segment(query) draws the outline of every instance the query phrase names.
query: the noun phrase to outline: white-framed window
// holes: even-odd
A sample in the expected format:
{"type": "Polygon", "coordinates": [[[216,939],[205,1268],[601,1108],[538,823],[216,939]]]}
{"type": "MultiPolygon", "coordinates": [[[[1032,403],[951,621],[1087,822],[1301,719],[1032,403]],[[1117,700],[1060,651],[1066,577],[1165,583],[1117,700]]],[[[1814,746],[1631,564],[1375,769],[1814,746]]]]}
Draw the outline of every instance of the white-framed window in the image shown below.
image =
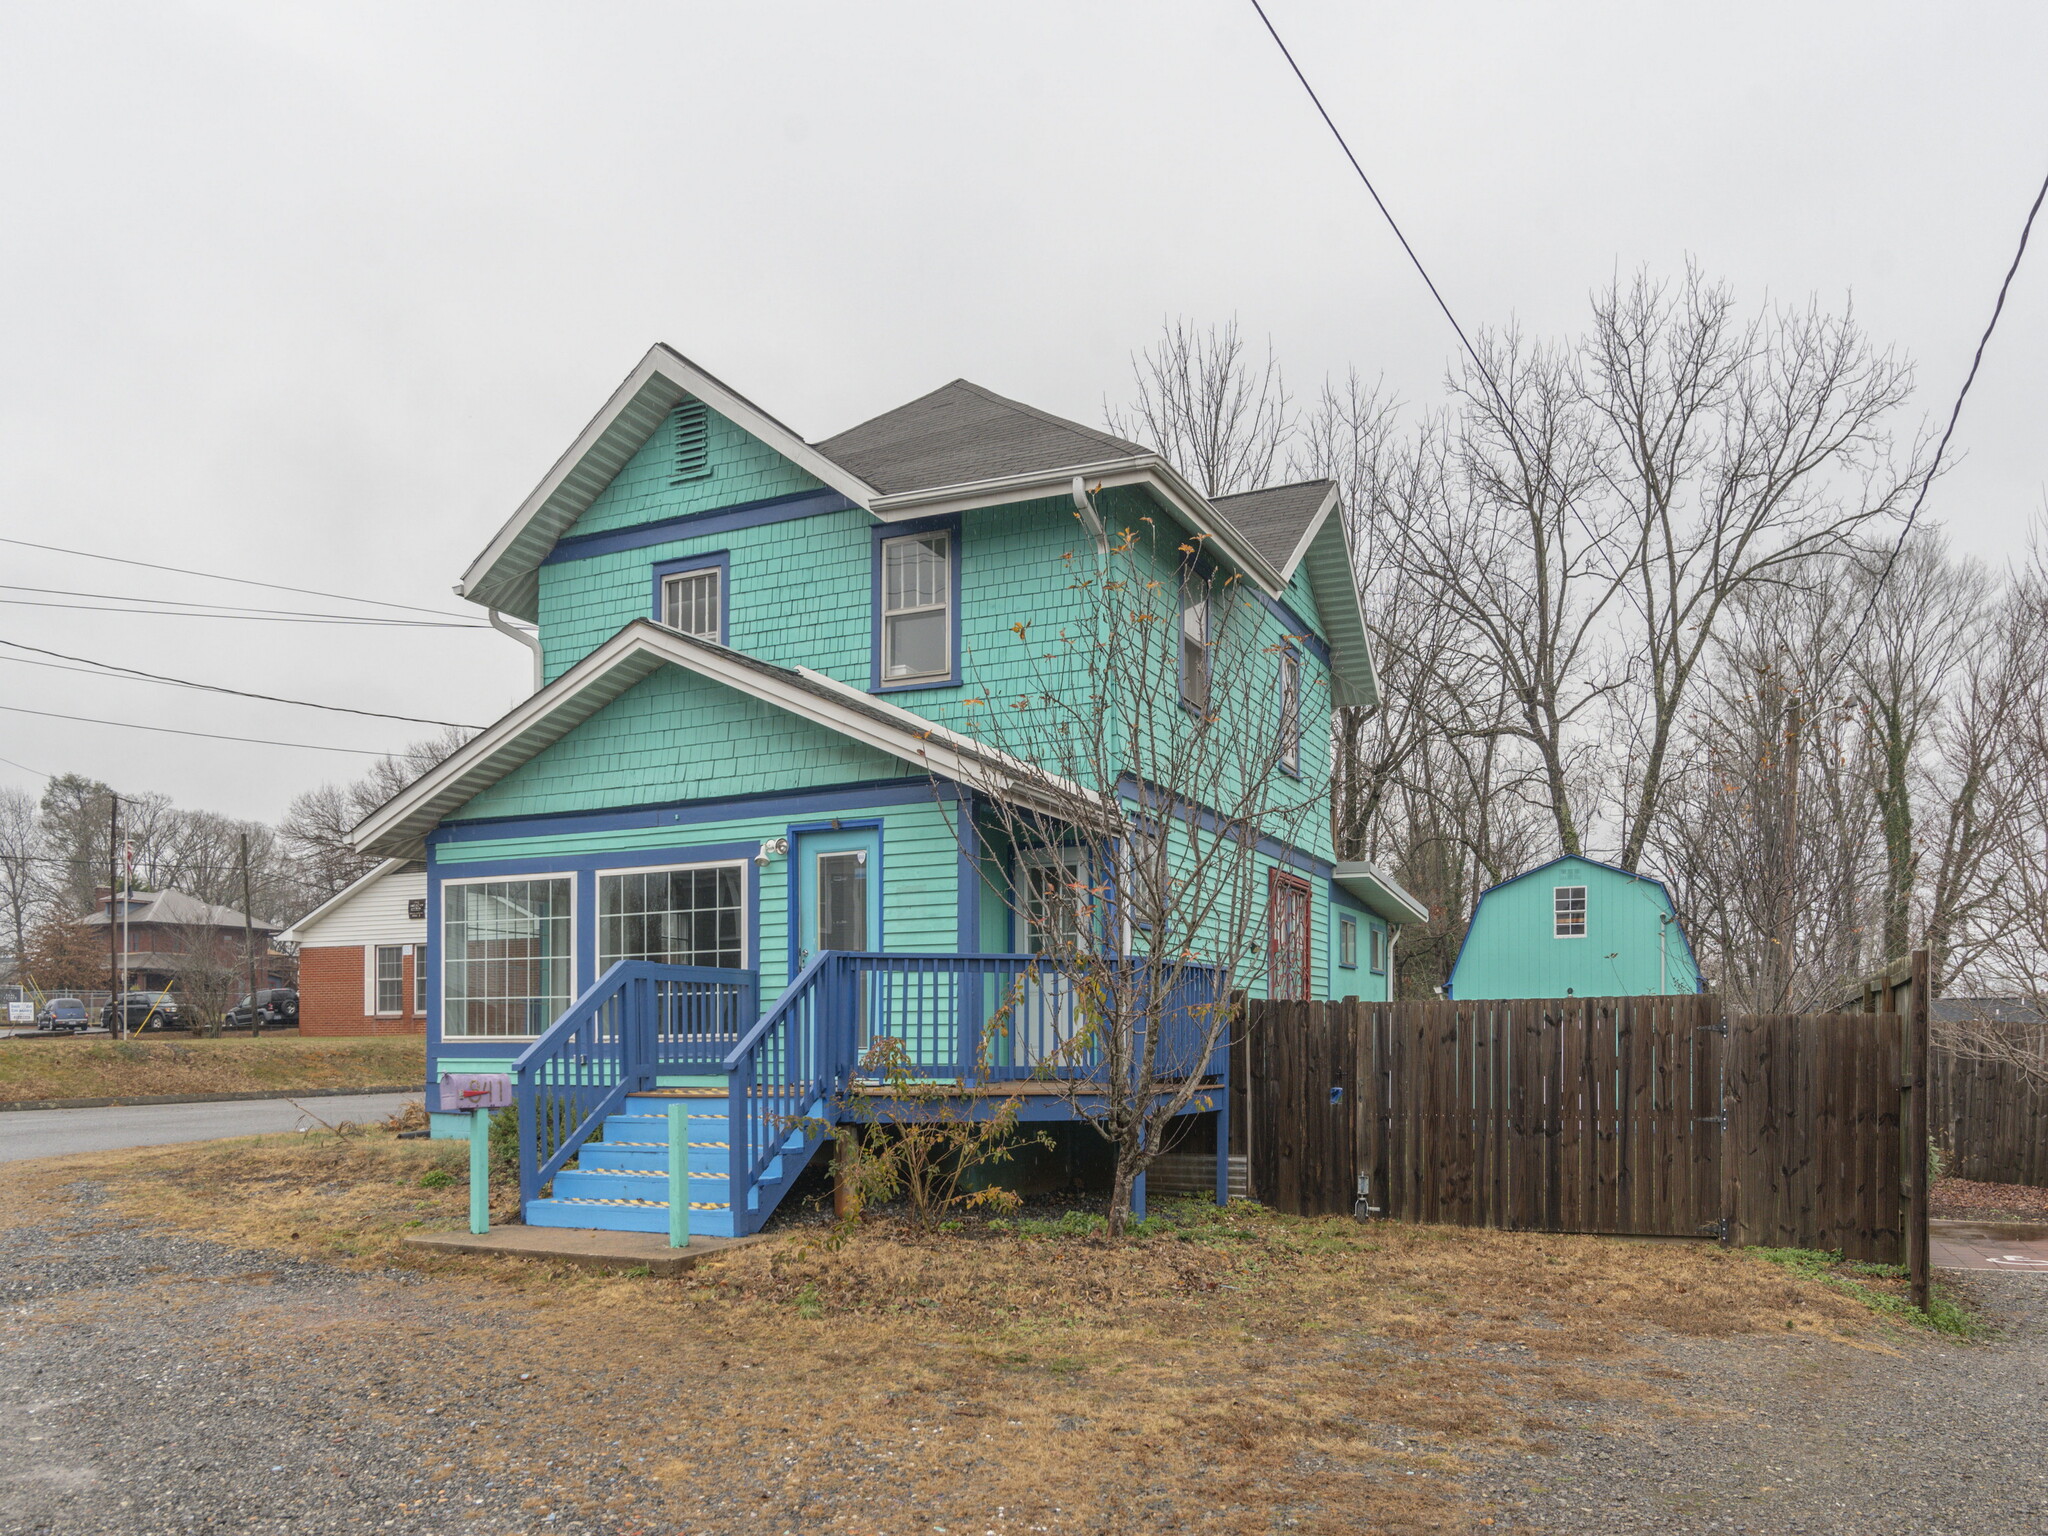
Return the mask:
{"type": "Polygon", "coordinates": [[[1383,974],[1387,971],[1388,948],[1388,938],[1386,930],[1376,925],[1369,926],[1370,971],[1375,974],[1383,974]]]}
{"type": "Polygon", "coordinates": [[[425,1019],[428,1009],[428,946],[421,944],[413,946],[413,1014],[415,1018],[425,1019]]]}
{"type": "Polygon", "coordinates": [[[1280,655],[1278,743],[1278,765],[1282,771],[1295,776],[1300,774],[1301,722],[1300,715],[1301,665],[1299,656],[1290,650],[1280,655]]]}
{"type": "Polygon", "coordinates": [[[573,993],[573,880],[565,875],[540,877],[451,881],[442,883],[443,931],[443,1037],[533,1038],[544,1032],[567,1008],[573,993]]]}
{"type": "Polygon", "coordinates": [[[1093,922],[1093,895],[1083,877],[1080,852],[1072,849],[1034,849],[1019,853],[1016,876],[1023,899],[1026,954],[1071,953],[1083,946],[1093,922]]]}
{"type": "Polygon", "coordinates": [[[376,945],[371,949],[371,1013],[380,1016],[396,1016],[403,1014],[405,997],[404,978],[405,945],[376,945]]]}
{"type": "Polygon", "coordinates": [[[665,576],[662,582],[662,611],[664,624],[683,633],[717,642],[721,636],[722,609],[721,568],[712,566],[665,576]]]}
{"type": "Polygon", "coordinates": [[[1560,938],[1585,936],[1587,916],[1587,888],[1583,886],[1554,887],[1554,935],[1560,938]]]}
{"type": "Polygon", "coordinates": [[[883,685],[950,676],[952,669],[952,599],[950,534],[940,530],[884,540],[881,545],[881,664],[883,685]]]}
{"type": "Polygon", "coordinates": [[[1210,594],[1208,582],[1191,569],[1183,571],[1180,598],[1181,609],[1179,685],[1182,702],[1194,708],[1206,710],[1210,697],[1210,594]]]}
{"type": "Polygon", "coordinates": [[[1355,969],[1358,963],[1358,925],[1355,918],[1348,916],[1339,916],[1339,967],[1355,969]]]}
{"type": "Polygon", "coordinates": [[[645,960],[665,964],[744,968],[747,954],[745,870],[741,862],[608,872],[597,875],[599,973],[619,960],[645,960]]]}

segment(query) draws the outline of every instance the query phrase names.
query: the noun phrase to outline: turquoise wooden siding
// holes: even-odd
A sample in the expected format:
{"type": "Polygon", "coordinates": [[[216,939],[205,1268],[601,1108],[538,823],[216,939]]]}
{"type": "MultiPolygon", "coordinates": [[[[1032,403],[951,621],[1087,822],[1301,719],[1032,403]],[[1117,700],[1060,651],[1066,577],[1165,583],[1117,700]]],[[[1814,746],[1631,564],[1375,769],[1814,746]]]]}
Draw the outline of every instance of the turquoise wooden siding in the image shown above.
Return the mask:
{"type": "Polygon", "coordinates": [[[1698,973],[1680,924],[1660,921],[1674,912],[1662,885],[1592,860],[1566,857],[1490,889],[1482,897],[1453,970],[1449,993],[1460,999],[1688,994],[1698,990],[1698,973]],[[1581,885],[1587,888],[1586,934],[1582,937],[1555,937],[1555,889],[1581,885]]]}
{"type": "Polygon", "coordinates": [[[821,482],[721,415],[706,411],[709,474],[673,484],[675,419],[672,414],[604,489],[569,530],[570,536],[612,531],[662,519],[823,488],[821,482]]]}
{"type": "Polygon", "coordinates": [[[783,790],[794,790],[915,775],[917,767],[707,678],[666,667],[636,685],[558,741],[465,804],[450,820],[551,814],[783,790]]]}

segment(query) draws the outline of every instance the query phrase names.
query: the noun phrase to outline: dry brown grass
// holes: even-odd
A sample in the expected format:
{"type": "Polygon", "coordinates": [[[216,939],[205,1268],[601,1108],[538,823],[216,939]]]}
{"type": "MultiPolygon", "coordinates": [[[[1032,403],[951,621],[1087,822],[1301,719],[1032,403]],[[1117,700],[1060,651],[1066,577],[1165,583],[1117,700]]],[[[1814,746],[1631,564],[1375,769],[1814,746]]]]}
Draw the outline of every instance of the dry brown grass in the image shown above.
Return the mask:
{"type": "Polygon", "coordinates": [[[358,1039],[283,1036],[257,1039],[0,1039],[0,1101],[37,1101],[50,1099],[386,1087],[425,1081],[424,1040],[418,1037],[373,1037],[358,1039]]]}
{"type": "MultiPolygon", "coordinates": [[[[592,1276],[509,1260],[412,1260],[443,1278],[461,1333],[517,1340],[516,1358],[538,1372],[469,1457],[513,1471],[544,1456],[558,1487],[573,1483],[572,1459],[548,1444],[629,1442],[619,1458],[646,1456],[661,1529],[801,1529],[807,1532],[1270,1530],[1285,1519],[1302,1532],[1498,1532],[1507,1520],[1465,1499],[1460,1473],[1491,1452],[1543,1442],[1546,1404],[1592,1405],[1615,1423],[1676,1411],[1636,1340],[1652,1329],[1705,1337],[1789,1329],[1857,1341],[1880,1339],[1882,1326],[1855,1300],[1764,1262],[1708,1246],[1290,1219],[1242,1206],[1127,1245],[970,1229],[927,1236],[884,1222],[829,1248],[816,1231],[737,1251],[674,1281],[592,1276]]],[[[123,1210],[237,1242],[305,1251],[363,1266],[390,1261],[405,1230],[461,1224],[465,1187],[419,1188],[422,1173],[459,1164],[450,1145],[324,1136],[191,1146],[50,1161],[31,1174],[45,1189],[88,1176],[123,1210]]],[[[377,1357],[380,1381],[435,1367],[377,1357]]]]}

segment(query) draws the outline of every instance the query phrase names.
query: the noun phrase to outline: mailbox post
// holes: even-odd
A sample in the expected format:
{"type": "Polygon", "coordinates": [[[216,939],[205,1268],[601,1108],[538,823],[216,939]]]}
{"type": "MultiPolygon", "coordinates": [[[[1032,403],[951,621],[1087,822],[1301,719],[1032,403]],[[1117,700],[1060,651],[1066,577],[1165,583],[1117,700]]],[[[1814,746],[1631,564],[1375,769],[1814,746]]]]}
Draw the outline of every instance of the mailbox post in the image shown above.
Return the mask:
{"type": "Polygon", "coordinates": [[[671,1099],[668,1106],[668,1166],[669,1246],[673,1248],[688,1247],[690,1220],[688,1154],[688,1118],[683,1101],[671,1099]]]}
{"type": "Polygon", "coordinates": [[[509,1107],[513,1101],[510,1075],[447,1073],[440,1078],[439,1107],[443,1113],[468,1113],[471,1117],[469,1129],[470,1166],[469,1170],[470,1232],[481,1236],[489,1231],[489,1137],[491,1109],[509,1107]]]}

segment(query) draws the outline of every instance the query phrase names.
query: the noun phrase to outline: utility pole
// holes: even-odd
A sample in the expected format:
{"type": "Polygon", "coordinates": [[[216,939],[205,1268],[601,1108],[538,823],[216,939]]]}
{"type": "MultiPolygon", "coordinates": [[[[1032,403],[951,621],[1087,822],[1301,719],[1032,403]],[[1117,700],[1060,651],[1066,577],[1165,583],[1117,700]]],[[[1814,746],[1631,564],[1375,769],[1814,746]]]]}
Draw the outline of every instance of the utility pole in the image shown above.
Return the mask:
{"type": "Polygon", "coordinates": [[[114,1029],[119,1038],[126,1039],[126,1010],[120,987],[120,972],[125,957],[119,954],[120,929],[115,920],[114,905],[119,889],[117,870],[119,839],[119,795],[110,794],[108,885],[109,978],[111,996],[116,1005],[114,1029]]]}
{"type": "Polygon", "coordinates": [[[260,1038],[260,1017],[256,981],[256,967],[253,943],[253,922],[251,912],[251,888],[249,864],[249,839],[246,830],[239,837],[241,886],[244,924],[244,941],[250,1008],[250,1023],[252,1040],[260,1038]]]}

